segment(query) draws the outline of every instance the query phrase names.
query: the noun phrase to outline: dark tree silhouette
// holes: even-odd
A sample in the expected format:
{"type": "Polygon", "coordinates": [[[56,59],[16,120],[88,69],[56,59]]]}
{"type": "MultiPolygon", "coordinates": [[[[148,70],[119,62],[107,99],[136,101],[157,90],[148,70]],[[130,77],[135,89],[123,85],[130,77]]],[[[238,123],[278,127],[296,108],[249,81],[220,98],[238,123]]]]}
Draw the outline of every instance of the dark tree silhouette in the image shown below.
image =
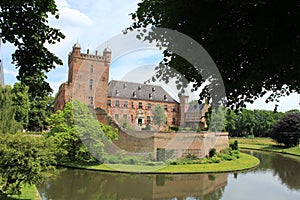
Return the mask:
{"type": "MultiPolygon", "coordinates": [[[[268,90],[272,92],[267,101],[278,101],[278,97],[288,95],[292,92],[300,93],[300,67],[300,2],[296,0],[284,1],[262,0],[231,0],[227,1],[221,0],[143,0],[138,6],[137,12],[131,14],[134,22],[127,30],[140,29],[153,26],[176,30],[194,39],[207,50],[217,65],[224,82],[228,104],[234,107],[244,107],[246,102],[252,102],[259,97],[264,96],[268,90]]],[[[158,74],[169,73],[170,77],[175,76],[166,65],[176,70],[190,82],[197,82],[193,87],[198,88],[204,81],[202,75],[190,64],[186,60],[167,49],[164,53],[165,59],[157,69],[158,74]]],[[[145,34],[141,32],[143,38],[151,41],[166,35],[145,34]]],[[[200,95],[200,99],[210,96],[208,88],[204,88],[200,95]]],[[[167,80],[169,76],[161,76],[161,80],[167,80]]],[[[168,43],[169,38],[165,37],[168,43]]]]}
{"type": "Polygon", "coordinates": [[[275,126],[271,133],[271,138],[275,140],[279,143],[282,143],[288,147],[296,146],[299,144],[300,134],[300,113],[289,113],[284,117],[283,117],[279,123],[275,126]]]}

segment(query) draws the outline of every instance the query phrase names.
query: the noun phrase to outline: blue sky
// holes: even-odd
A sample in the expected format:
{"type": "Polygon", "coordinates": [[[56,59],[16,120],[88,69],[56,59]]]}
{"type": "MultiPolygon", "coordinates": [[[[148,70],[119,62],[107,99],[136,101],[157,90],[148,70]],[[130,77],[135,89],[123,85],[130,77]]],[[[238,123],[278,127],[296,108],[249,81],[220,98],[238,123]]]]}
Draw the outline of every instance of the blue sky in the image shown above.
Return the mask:
{"type": "MultiPolygon", "coordinates": [[[[131,25],[132,21],[129,14],[137,9],[137,4],[141,0],[101,0],[97,1],[91,0],[56,0],[61,18],[57,20],[50,18],[49,23],[53,26],[60,29],[66,35],[66,39],[56,45],[48,46],[48,48],[62,59],[64,64],[63,66],[58,66],[48,74],[48,81],[55,92],[58,90],[59,85],[67,80],[67,73],[68,69],[67,62],[68,53],[72,50],[72,45],[78,41],[81,45],[83,51],[89,49],[92,51],[98,49],[100,53],[107,45],[113,50],[113,59],[111,65],[110,79],[121,80],[130,80],[136,82],[141,82],[148,77],[150,78],[154,67],[162,58],[161,52],[151,45],[143,44],[134,51],[131,50],[117,44],[119,38],[122,43],[122,30],[131,25]]],[[[7,44],[2,44],[1,51],[1,56],[4,62],[5,84],[14,84],[16,80],[17,71],[11,61],[11,55],[14,50],[14,46],[7,44]]],[[[293,94],[288,97],[282,98],[279,104],[278,110],[283,111],[294,109],[300,109],[300,94],[293,94]]],[[[249,104],[247,107],[253,109],[274,109],[275,103],[264,104],[264,99],[259,99],[252,105],[249,104]]]]}

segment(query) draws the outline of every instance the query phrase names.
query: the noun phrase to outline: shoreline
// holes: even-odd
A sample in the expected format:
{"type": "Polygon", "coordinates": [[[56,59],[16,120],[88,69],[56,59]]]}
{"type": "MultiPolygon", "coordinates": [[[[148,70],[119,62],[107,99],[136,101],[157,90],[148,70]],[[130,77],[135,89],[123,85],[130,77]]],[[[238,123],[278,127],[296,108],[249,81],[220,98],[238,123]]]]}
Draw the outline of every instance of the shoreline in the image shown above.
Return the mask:
{"type": "Polygon", "coordinates": [[[243,153],[239,153],[241,154],[240,158],[235,160],[229,161],[224,161],[220,163],[198,164],[173,165],[166,165],[150,166],[136,165],[114,164],[87,165],[73,164],[60,164],[59,166],[67,168],[76,169],[81,169],[94,171],[114,173],[142,174],[192,174],[215,173],[228,173],[233,172],[250,170],[256,168],[260,163],[259,159],[253,156],[243,153]]]}

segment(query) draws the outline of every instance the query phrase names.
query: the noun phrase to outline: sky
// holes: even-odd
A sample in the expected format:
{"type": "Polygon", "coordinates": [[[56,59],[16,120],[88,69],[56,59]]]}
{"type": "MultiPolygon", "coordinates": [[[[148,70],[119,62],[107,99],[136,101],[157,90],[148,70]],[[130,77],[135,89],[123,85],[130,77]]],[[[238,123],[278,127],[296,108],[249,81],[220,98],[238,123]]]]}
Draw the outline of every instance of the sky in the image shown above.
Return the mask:
{"type": "MultiPolygon", "coordinates": [[[[68,66],[67,63],[68,55],[71,51],[73,46],[76,42],[80,43],[83,53],[89,48],[93,54],[96,49],[101,53],[106,46],[112,49],[112,58],[110,74],[110,80],[123,80],[135,82],[143,82],[151,77],[154,73],[153,69],[161,61],[162,57],[161,51],[151,44],[140,43],[136,43],[134,34],[124,36],[121,31],[130,26],[133,22],[129,14],[136,11],[139,0],[100,0],[96,1],[92,0],[55,0],[59,11],[60,16],[59,21],[52,17],[49,20],[50,25],[60,29],[65,34],[66,38],[56,45],[47,46],[51,51],[63,60],[63,66],[58,66],[48,74],[48,81],[56,94],[61,83],[67,81],[68,66]]],[[[11,55],[15,49],[11,44],[2,44],[0,51],[4,67],[5,84],[13,85],[16,81],[17,70],[11,62],[11,55]]],[[[300,109],[300,94],[293,94],[288,97],[281,98],[278,109],[280,111],[286,111],[292,109],[300,109]]],[[[275,103],[264,103],[265,97],[257,100],[254,104],[248,104],[246,108],[255,109],[262,109],[273,110],[275,107],[275,103]]],[[[169,85],[170,90],[175,90],[174,87],[169,85]]],[[[159,85],[164,83],[155,83],[159,85]]]]}

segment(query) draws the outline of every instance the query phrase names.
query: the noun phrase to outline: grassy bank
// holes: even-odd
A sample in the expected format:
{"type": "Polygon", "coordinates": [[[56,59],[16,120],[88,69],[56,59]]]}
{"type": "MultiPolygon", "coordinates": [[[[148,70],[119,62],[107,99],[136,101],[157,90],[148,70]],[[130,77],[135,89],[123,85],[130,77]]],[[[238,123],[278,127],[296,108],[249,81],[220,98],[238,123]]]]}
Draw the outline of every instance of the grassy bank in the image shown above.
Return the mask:
{"type": "Polygon", "coordinates": [[[75,168],[104,171],[113,172],[118,172],[141,173],[198,173],[205,173],[212,172],[210,173],[227,172],[236,171],[249,169],[254,167],[259,164],[259,160],[256,158],[247,154],[241,153],[240,158],[235,160],[229,161],[224,161],[220,163],[200,164],[173,165],[163,165],[153,166],[137,165],[115,164],[88,165],[71,164],[65,165],[67,166],[75,168]]]}
{"type": "Polygon", "coordinates": [[[39,200],[41,199],[35,186],[36,185],[26,185],[22,187],[21,191],[21,195],[13,195],[8,198],[11,200],[15,200],[13,199],[18,200],[16,199],[23,200],[39,200]]]}
{"type": "Polygon", "coordinates": [[[250,149],[266,151],[280,153],[296,156],[299,156],[300,158],[300,145],[296,146],[298,147],[286,148],[285,146],[281,145],[279,145],[270,138],[255,138],[251,139],[247,138],[232,138],[231,137],[230,142],[235,142],[233,141],[237,140],[240,148],[243,149],[250,149]]]}

